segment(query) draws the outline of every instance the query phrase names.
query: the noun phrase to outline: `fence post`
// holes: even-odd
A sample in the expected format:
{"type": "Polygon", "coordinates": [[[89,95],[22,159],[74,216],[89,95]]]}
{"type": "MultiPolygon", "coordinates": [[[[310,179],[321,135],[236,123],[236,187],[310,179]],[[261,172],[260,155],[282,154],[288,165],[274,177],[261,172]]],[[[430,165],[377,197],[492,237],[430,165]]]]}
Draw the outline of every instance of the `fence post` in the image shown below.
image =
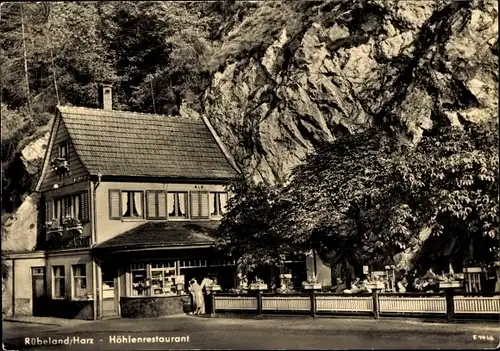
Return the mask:
{"type": "Polygon", "coordinates": [[[453,321],[454,317],[454,288],[445,288],[446,308],[447,319],[449,322],[453,321]]]}
{"type": "Polygon", "coordinates": [[[315,318],[316,316],[316,298],[315,289],[311,289],[310,294],[310,312],[312,317],[315,318]]]}
{"type": "Polygon", "coordinates": [[[373,289],[372,290],[373,309],[373,315],[375,319],[379,319],[379,307],[378,290],[380,289],[375,288],[373,289]]]}
{"type": "Polygon", "coordinates": [[[258,290],[257,291],[257,315],[262,315],[262,293],[260,289],[258,290]]]}
{"type": "Polygon", "coordinates": [[[215,305],[215,293],[213,290],[211,293],[211,309],[210,313],[211,317],[215,316],[215,310],[216,312],[215,305]]]}

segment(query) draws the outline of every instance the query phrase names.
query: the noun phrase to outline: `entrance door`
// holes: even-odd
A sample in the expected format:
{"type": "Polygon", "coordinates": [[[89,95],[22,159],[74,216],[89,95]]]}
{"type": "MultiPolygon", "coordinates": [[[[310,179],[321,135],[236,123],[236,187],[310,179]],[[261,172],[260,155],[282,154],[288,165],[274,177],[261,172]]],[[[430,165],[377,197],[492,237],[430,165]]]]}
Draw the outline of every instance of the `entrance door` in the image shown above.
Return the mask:
{"type": "Polygon", "coordinates": [[[43,309],[45,293],[45,267],[32,267],[32,305],[33,311],[32,309],[33,316],[39,316],[43,315],[43,309]]]}
{"type": "Polygon", "coordinates": [[[118,311],[119,295],[117,289],[118,271],[116,267],[103,265],[102,267],[102,317],[107,317],[116,316],[120,313],[118,311]]]}

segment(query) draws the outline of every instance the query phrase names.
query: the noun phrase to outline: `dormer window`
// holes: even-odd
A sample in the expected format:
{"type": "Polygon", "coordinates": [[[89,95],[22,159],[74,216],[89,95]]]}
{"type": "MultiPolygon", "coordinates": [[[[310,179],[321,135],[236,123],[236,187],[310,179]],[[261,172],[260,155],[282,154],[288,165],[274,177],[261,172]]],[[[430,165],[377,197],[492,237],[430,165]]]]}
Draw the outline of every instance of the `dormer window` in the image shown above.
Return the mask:
{"type": "Polygon", "coordinates": [[[68,143],[66,141],[59,144],[59,155],[58,155],[60,158],[67,159],[68,153],[68,143]]]}

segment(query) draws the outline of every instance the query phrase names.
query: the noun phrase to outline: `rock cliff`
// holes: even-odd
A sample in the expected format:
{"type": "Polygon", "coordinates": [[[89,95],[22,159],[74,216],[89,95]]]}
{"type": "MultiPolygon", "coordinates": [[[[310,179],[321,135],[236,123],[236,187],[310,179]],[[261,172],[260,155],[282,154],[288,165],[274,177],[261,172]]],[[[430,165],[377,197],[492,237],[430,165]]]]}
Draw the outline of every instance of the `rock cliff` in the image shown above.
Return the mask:
{"type": "Polygon", "coordinates": [[[228,64],[214,75],[210,88],[206,91],[203,109],[242,167],[256,179],[277,182],[283,181],[293,167],[300,163],[303,157],[318,144],[347,133],[355,133],[373,125],[387,126],[393,129],[406,141],[417,143],[423,132],[438,123],[458,123],[462,119],[477,121],[497,117],[498,101],[498,3],[491,1],[458,2],[442,1],[369,1],[352,4],[346,9],[345,3],[334,5],[325,16],[311,23],[298,38],[290,38],[284,29],[263,54],[228,64]]]}

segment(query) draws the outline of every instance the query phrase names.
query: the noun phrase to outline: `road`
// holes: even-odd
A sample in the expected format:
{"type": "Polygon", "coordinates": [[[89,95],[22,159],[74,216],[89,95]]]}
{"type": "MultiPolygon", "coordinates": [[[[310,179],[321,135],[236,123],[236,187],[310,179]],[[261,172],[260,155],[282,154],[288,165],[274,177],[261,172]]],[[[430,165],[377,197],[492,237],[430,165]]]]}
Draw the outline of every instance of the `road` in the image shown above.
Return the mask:
{"type": "Polygon", "coordinates": [[[6,349],[25,350],[142,350],[183,349],[374,349],[453,349],[457,348],[480,349],[497,347],[500,340],[500,325],[475,323],[468,324],[426,323],[415,320],[392,319],[388,320],[321,318],[294,318],[290,317],[258,319],[240,318],[203,318],[190,316],[141,319],[118,319],[99,321],[83,321],[79,325],[65,326],[44,325],[9,322],[3,322],[3,339],[6,349]],[[65,342],[68,344],[43,346],[44,339],[48,343],[65,342]]]}

